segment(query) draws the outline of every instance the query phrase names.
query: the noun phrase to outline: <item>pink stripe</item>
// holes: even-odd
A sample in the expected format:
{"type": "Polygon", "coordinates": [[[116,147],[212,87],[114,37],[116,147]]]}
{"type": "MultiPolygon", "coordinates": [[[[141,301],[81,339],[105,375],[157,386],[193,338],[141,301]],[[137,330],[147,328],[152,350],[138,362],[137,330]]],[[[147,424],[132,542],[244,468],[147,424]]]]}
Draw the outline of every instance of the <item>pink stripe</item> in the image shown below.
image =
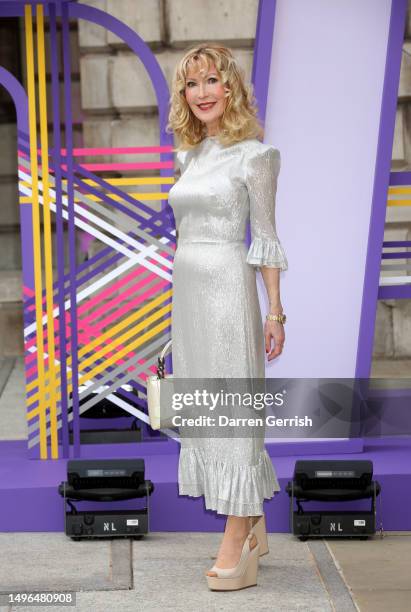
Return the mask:
{"type": "Polygon", "coordinates": [[[34,359],[35,360],[35,364],[28,371],[26,368],[26,377],[28,377],[37,372],[37,361],[36,356],[37,358],[37,352],[30,354],[29,358],[25,359],[25,363],[26,367],[27,368],[33,360],[34,359]]]}
{"type": "MultiPolygon", "coordinates": [[[[78,315],[80,315],[91,308],[102,300],[106,299],[112,292],[122,287],[139,275],[146,269],[140,265],[126,276],[94,296],[94,297],[86,302],[78,308],[78,315]]],[[[155,276],[154,274],[150,275],[151,278],[155,276]]]]}
{"type": "MultiPolygon", "coordinates": [[[[37,373],[37,352],[25,356],[26,374],[27,378],[37,373]],[[34,365],[28,369],[26,368],[34,361],[35,361],[34,365]]],[[[91,338],[79,333],[79,343],[82,344],[87,345],[91,338]]],[[[56,359],[60,361],[60,352],[57,348],[57,344],[59,343],[59,339],[57,336],[56,341],[56,359]]],[[[69,350],[70,346],[69,342],[70,332],[70,328],[67,328],[66,332],[68,341],[66,349],[69,350]]],[[[112,340],[109,339],[103,344],[108,345],[103,348],[109,348],[112,340]]],[[[47,353],[48,351],[48,346],[46,341],[44,347],[44,352],[47,353]]],[[[45,365],[48,366],[49,360],[48,356],[44,360],[45,365]]],[[[116,347],[115,352],[117,352],[121,349],[123,345],[119,347],[116,347]]],[[[93,353],[94,352],[104,347],[98,347],[93,349],[93,353]]],[[[118,363],[123,363],[125,360],[117,360],[118,363]]]]}
{"type": "MultiPolygon", "coordinates": [[[[53,326],[55,337],[55,346],[57,351],[59,344],[59,319],[54,317],[53,322],[53,326]]],[[[36,344],[36,340],[37,336],[35,331],[33,337],[25,342],[24,346],[25,350],[27,350],[36,344]]],[[[48,332],[47,325],[43,326],[44,344],[44,351],[47,352],[48,348],[48,332]]],[[[67,324],[69,319],[69,315],[70,314],[66,313],[66,334],[69,330],[69,328],[67,324]]],[[[53,309],[57,306],[54,304],[53,309]]],[[[43,312],[43,317],[45,314],[43,312]]],[[[35,354],[33,354],[35,358],[35,354]]]]}
{"type": "Polygon", "coordinates": [[[33,297],[35,294],[34,290],[26,286],[23,286],[23,293],[29,296],[29,297],[33,297]]]}
{"type": "Polygon", "coordinates": [[[33,368],[28,369],[30,370],[26,370],[26,378],[29,378],[33,375],[37,373],[37,368],[36,366],[33,368]]]}
{"type": "MultiPolygon", "coordinates": [[[[92,326],[88,326],[85,332],[80,332],[79,330],[78,336],[79,344],[83,346],[87,346],[90,341],[97,336],[99,332],[92,326]]],[[[67,342],[66,349],[69,352],[70,346],[71,328],[67,325],[66,328],[66,338],[67,342]]],[[[56,347],[56,358],[60,361],[59,340],[59,336],[55,337],[56,347]]],[[[108,339],[104,341],[104,346],[109,348],[112,339],[108,339]]],[[[44,350],[47,354],[48,350],[47,338],[45,337],[44,350]]],[[[27,361],[29,362],[36,358],[36,354],[32,354],[27,361]]],[[[98,350],[103,347],[98,347],[93,349],[93,353],[98,350]]],[[[68,311],[66,314],[66,318],[68,321],[70,317],[68,311]]],[[[55,328],[57,323],[55,319],[55,328]]],[[[30,344],[33,344],[33,341],[30,341],[30,344]]]]}
{"type": "MultiPolygon", "coordinates": [[[[33,347],[33,340],[30,340],[30,341],[24,344],[25,351],[27,351],[28,352],[31,347],[32,345],[33,347]]],[[[32,359],[35,358],[36,353],[33,353],[31,352],[29,353],[30,357],[27,357],[28,361],[34,360],[32,359]]],[[[34,345],[35,343],[35,337],[34,339],[34,345]]]]}
{"type": "MultiPolygon", "coordinates": [[[[159,288],[163,288],[167,283],[167,281],[163,280],[162,281],[150,288],[150,290],[136,297],[136,298],[125,304],[120,308],[115,310],[112,314],[104,319],[102,319],[95,324],[94,329],[97,332],[101,332],[102,328],[111,323],[135,306],[136,306],[145,299],[158,292],[159,288]]],[[[131,295],[135,290],[136,286],[134,286],[122,294],[122,299],[124,299],[131,295]]]]}
{"type": "MultiPolygon", "coordinates": [[[[125,170],[133,170],[142,169],[146,170],[151,169],[166,169],[175,167],[171,160],[170,162],[151,162],[129,163],[107,163],[97,164],[93,163],[87,164],[79,164],[80,167],[91,171],[125,170]]],[[[62,164],[62,169],[67,171],[67,166],[64,164],[62,164]]],[[[42,171],[41,167],[39,171],[42,171]]]]}
{"type": "MultiPolygon", "coordinates": [[[[160,279],[153,274],[150,274],[139,282],[133,285],[111,300],[84,318],[78,320],[81,336],[78,337],[80,342],[84,347],[93,339],[98,337],[102,328],[115,321],[122,315],[148,297],[154,294],[167,285],[167,281],[160,279]],[[157,278],[158,282],[147,292],[128,303],[107,317],[99,320],[93,326],[92,322],[97,320],[100,316],[110,311],[120,303],[146,284],[150,282],[153,278],[157,278]]],[[[99,303],[106,298],[114,291],[126,284],[138,274],[138,270],[133,272],[113,285],[81,307],[82,311],[93,306],[95,303],[99,303]]],[[[67,330],[67,340],[71,335],[71,331],[69,327],[67,330]]],[[[112,339],[103,342],[109,345],[112,339]]],[[[92,349],[95,351],[102,347],[92,349]]]]}
{"type": "MultiPolygon", "coordinates": [[[[98,315],[95,313],[90,315],[83,319],[79,319],[81,314],[107,298],[113,292],[121,288],[132,280],[141,273],[142,270],[146,270],[141,266],[139,266],[125,277],[113,284],[90,300],[84,303],[82,306],[78,307],[79,327],[86,325],[98,315]]],[[[137,289],[157,276],[153,272],[140,282],[133,287],[137,289]]],[[[70,321],[70,315],[69,311],[66,311],[66,331],[67,339],[69,339],[71,335],[70,327],[68,325],[70,321]]],[[[36,344],[36,334],[32,338],[25,343],[26,350],[36,344]]],[[[54,326],[57,334],[57,339],[56,346],[58,346],[58,321],[56,318],[54,326]]],[[[101,311],[108,310],[106,304],[97,311],[99,314],[101,311]]],[[[46,341],[47,333],[46,328],[44,331],[46,341]]]]}
{"type": "MultiPolygon", "coordinates": [[[[33,374],[37,372],[37,365],[26,371],[26,377],[28,378],[33,374]]],[[[45,373],[47,374],[47,367],[49,363],[49,360],[48,356],[44,358],[45,373]]],[[[47,381],[45,384],[47,385],[47,381]]],[[[33,389],[32,392],[34,391],[33,389]]]]}
{"type": "MultiPolygon", "coordinates": [[[[33,337],[25,342],[25,347],[28,349],[34,345],[36,344],[36,331],[33,331],[33,337]]],[[[55,333],[57,333],[58,329],[58,320],[54,318],[53,320],[53,324],[55,333]]],[[[43,333],[45,341],[46,341],[47,337],[47,324],[43,326],[43,333]]],[[[43,317],[47,314],[43,310],[42,314],[42,318],[43,317]]],[[[53,311],[56,307],[55,303],[53,304],[53,311]]]]}
{"type": "Polygon", "coordinates": [[[25,357],[25,363],[27,367],[36,357],[36,353],[31,353],[25,357]]]}
{"type": "MultiPolygon", "coordinates": [[[[76,157],[79,156],[119,154],[148,154],[169,152],[173,152],[173,145],[166,145],[162,146],[129,147],[88,148],[73,148],[72,155],[76,157]]],[[[25,159],[30,159],[29,154],[21,150],[18,150],[18,157],[25,159]]],[[[67,152],[65,148],[61,148],[61,154],[66,156],[67,152]]],[[[38,154],[41,155],[41,150],[38,148],[38,154]]],[[[55,152],[50,151],[50,155],[55,152]]]]}
{"type": "MultiPolygon", "coordinates": [[[[154,257],[154,255],[147,255],[147,260],[151,263],[158,265],[162,270],[167,272],[169,269],[169,267],[167,265],[157,261],[154,257]]],[[[162,255],[169,260],[170,261],[171,261],[171,257],[166,254],[162,255]]]]}
{"type": "MultiPolygon", "coordinates": [[[[175,167],[172,161],[167,162],[151,162],[129,163],[109,163],[97,164],[93,163],[87,164],[78,164],[81,168],[92,171],[124,170],[134,170],[141,169],[145,170],[152,169],[171,169],[175,167]]],[[[29,174],[28,170],[19,164],[18,169],[24,173],[29,174]]],[[[66,171],[68,167],[62,163],[61,168],[66,171]]],[[[40,165],[37,172],[42,173],[42,167],[40,165]]],[[[49,169],[50,174],[53,174],[53,168],[49,169]]]]}
{"type": "MultiPolygon", "coordinates": [[[[121,294],[94,312],[84,319],[79,320],[79,326],[84,329],[87,325],[87,331],[92,337],[97,338],[100,333],[102,328],[115,321],[122,315],[127,312],[133,307],[137,305],[143,300],[155,293],[161,288],[167,285],[167,281],[158,279],[158,282],[147,292],[128,303],[123,305],[123,307],[115,310],[112,314],[104,319],[98,321],[95,325],[91,326],[90,323],[105,312],[109,312],[119,302],[131,295],[145,284],[152,280],[155,275],[149,275],[149,276],[132,286],[121,294]]],[[[103,298],[100,295],[98,301],[103,298]]],[[[129,279],[122,279],[127,281],[129,279]]],[[[112,340],[107,341],[111,342],[112,340]]]]}
{"type": "MultiPolygon", "coordinates": [[[[101,332],[101,329],[116,320],[122,315],[148,297],[152,294],[157,292],[161,285],[163,286],[167,284],[167,281],[162,280],[143,295],[137,296],[134,300],[123,305],[123,307],[114,311],[111,315],[99,321],[93,326],[88,326],[87,330],[90,335],[89,339],[98,337],[101,332]]],[[[128,290],[125,294],[122,294],[121,299],[125,298],[135,290],[136,285],[128,290]]],[[[113,341],[113,338],[108,338],[102,343],[108,348],[113,341]]],[[[102,349],[102,344],[97,347],[93,347],[93,352],[96,352],[102,349]]],[[[117,346],[116,351],[121,350],[117,346]]],[[[93,316],[98,316],[95,312],[93,316]]],[[[84,320],[80,323],[84,325],[84,320]]],[[[86,346],[87,342],[83,344],[86,346]]]]}
{"type": "MultiPolygon", "coordinates": [[[[94,319],[104,314],[106,314],[116,305],[122,302],[124,294],[114,297],[109,303],[103,305],[92,313],[83,319],[82,318],[82,323],[88,324],[90,322],[94,319]]],[[[150,274],[139,282],[131,287],[130,290],[137,290],[150,281],[154,278],[156,278],[154,274],[150,274]]],[[[133,274],[133,278],[137,275],[133,274]]],[[[123,286],[127,283],[122,283],[123,286]]],[[[129,278],[126,282],[128,283],[129,278]]]]}
{"type": "MultiPolygon", "coordinates": [[[[174,151],[172,145],[166,145],[164,146],[129,147],[89,148],[74,148],[72,151],[72,155],[76,157],[80,156],[120,154],[146,154],[170,152],[174,151]]],[[[18,155],[25,159],[29,159],[29,155],[24,152],[19,150],[18,155]]],[[[65,148],[61,148],[61,155],[66,156],[67,152],[65,148]]],[[[41,155],[41,149],[38,149],[38,154],[41,155]]],[[[55,153],[50,150],[50,154],[55,153]]]]}
{"type": "MultiPolygon", "coordinates": [[[[37,332],[38,331],[34,330],[31,335],[32,335],[31,339],[26,341],[25,345],[27,349],[28,349],[35,345],[36,343],[37,336],[37,332]]],[[[44,325],[43,327],[43,332],[46,336],[47,330],[47,329],[44,325]]]]}
{"type": "Polygon", "coordinates": [[[36,344],[36,336],[35,336],[30,340],[28,340],[25,346],[26,346],[27,350],[32,347],[32,346],[36,344]]]}
{"type": "MultiPolygon", "coordinates": [[[[156,293],[159,289],[167,285],[167,281],[161,279],[156,285],[150,288],[150,290],[141,295],[138,296],[133,300],[124,304],[122,308],[116,310],[109,316],[99,321],[93,326],[87,326],[87,330],[91,337],[98,337],[101,331],[101,329],[116,320],[122,315],[147,298],[156,293]]],[[[98,352],[104,348],[109,349],[113,341],[113,338],[107,338],[102,345],[93,348],[93,352],[98,352]]],[[[136,287],[141,286],[142,282],[141,282],[131,287],[120,296],[121,300],[125,299],[135,291],[136,287]]],[[[115,347],[116,353],[121,349],[123,345],[115,347]]],[[[125,360],[117,360],[117,363],[125,363],[125,360]]],[[[93,319],[97,316],[97,312],[93,313],[93,319]]],[[[82,320],[80,325],[84,325],[85,321],[82,320]]],[[[106,353],[105,358],[110,357],[106,353]]],[[[147,282],[146,278],[143,282],[147,282]]],[[[91,317],[87,317],[88,321],[91,317]]]]}
{"type": "Polygon", "coordinates": [[[26,168],[20,165],[18,165],[18,169],[26,174],[30,175],[31,177],[31,171],[26,168]]]}
{"type": "MultiPolygon", "coordinates": [[[[60,360],[60,356],[59,343],[60,340],[58,332],[59,330],[59,320],[54,318],[55,345],[55,356],[57,360],[60,360]]],[[[27,366],[33,361],[37,359],[37,353],[35,352],[25,356],[25,362],[27,366]]],[[[44,352],[47,353],[48,352],[47,331],[47,327],[44,330],[44,352]]],[[[36,336],[33,339],[25,343],[25,351],[36,342],[36,336]]],[[[30,376],[32,374],[38,369],[36,365],[29,370],[28,369],[26,376],[30,376]]],[[[70,329],[68,325],[66,325],[66,334],[69,339],[70,329]]],[[[66,350],[69,350],[70,346],[68,341],[66,348],[66,350]]],[[[45,359],[45,363],[48,364],[48,357],[45,359]]],[[[66,313],[66,318],[68,318],[68,313],[66,313]]]]}
{"type": "MultiPolygon", "coordinates": [[[[53,320],[53,326],[55,337],[55,345],[57,350],[59,343],[59,321],[56,317],[53,320]]],[[[33,337],[29,340],[24,343],[24,348],[26,352],[27,350],[36,344],[36,340],[37,336],[35,332],[33,337]]],[[[47,325],[43,327],[44,343],[44,352],[48,352],[48,330],[47,325]]],[[[30,357],[26,359],[30,361],[36,357],[36,353],[30,353],[30,357]]]]}
{"type": "MultiPolygon", "coordinates": [[[[172,152],[173,147],[170,144],[165,146],[156,146],[134,147],[120,147],[98,148],[77,148],[73,149],[73,155],[76,156],[101,155],[118,154],[144,154],[168,152],[172,152]]],[[[65,156],[67,154],[66,149],[62,149],[61,154],[65,156]]]]}
{"type": "MultiPolygon", "coordinates": [[[[26,380],[28,380],[31,378],[37,379],[37,373],[36,371],[32,372],[29,372],[27,369],[25,376],[26,376],[26,380]]],[[[36,391],[36,386],[35,386],[30,393],[35,393],[36,391]]],[[[30,383],[32,382],[30,379],[30,383]]],[[[28,397],[28,394],[27,395],[28,397]]]]}

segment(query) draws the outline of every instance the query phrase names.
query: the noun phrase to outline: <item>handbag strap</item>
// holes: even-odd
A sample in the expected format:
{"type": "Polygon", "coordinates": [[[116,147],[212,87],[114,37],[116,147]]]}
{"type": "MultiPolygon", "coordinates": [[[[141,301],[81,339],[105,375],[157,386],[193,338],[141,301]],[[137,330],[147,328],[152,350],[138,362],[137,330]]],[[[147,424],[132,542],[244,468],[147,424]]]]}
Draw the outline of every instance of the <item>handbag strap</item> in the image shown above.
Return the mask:
{"type": "Polygon", "coordinates": [[[163,349],[161,353],[160,354],[160,358],[163,359],[169,350],[172,344],[172,340],[170,339],[166,344],[163,349]]]}
{"type": "Polygon", "coordinates": [[[158,358],[157,373],[158,378],[164,378],[165,376],[165,356],[171,347],[172,341],[173,340],[169,340],[164,347],[160,354],[158,358]]]}

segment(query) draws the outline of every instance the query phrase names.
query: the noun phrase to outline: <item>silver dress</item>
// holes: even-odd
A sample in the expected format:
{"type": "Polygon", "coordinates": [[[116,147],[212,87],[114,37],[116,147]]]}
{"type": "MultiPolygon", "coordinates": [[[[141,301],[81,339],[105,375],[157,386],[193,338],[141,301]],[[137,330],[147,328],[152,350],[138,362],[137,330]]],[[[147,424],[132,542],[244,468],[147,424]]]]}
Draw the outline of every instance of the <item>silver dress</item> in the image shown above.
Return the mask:
{"type": "MultiPolygon", "coordinates": [[[[261,265],[286,270],[288,266],[285,254],[276,232],[275,221],[275,199],[281,155],[278,150],[255,139],[247,139],[230,146],[222,146],[216,137],[207,137],[193,149],[176,153],[180,177],[169,192],[169,201],[174,213],[178,238],[173,267],[172,342],[173,374],[175,378],[265,378],[265,353],[263,325],[256,284],[256,271],[261,265]],[[248,250],[245,242],[247,220],[250,220],[252,242],[248,250]]],[[[250,436],[230,439],[218,437],[181,437],[178,473],[179,495],[204,496],[205,507],[220,514],[241,516],[262,515],[263,500],[271,498],[280,488],[275,471],[261,436],[250,436]]]]}

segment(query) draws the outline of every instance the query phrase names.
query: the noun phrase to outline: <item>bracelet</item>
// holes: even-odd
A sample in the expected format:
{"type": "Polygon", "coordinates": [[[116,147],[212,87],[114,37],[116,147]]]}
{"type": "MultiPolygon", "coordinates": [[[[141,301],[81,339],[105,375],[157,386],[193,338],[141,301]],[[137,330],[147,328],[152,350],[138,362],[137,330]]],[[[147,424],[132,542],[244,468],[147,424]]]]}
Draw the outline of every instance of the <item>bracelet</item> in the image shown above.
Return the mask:
{"type": "Polygon", "coordinates": [[[271,314],[267,314],[266,316],[266,320],[277,321],[283,324],[286,322],[286,315],[284,314],[275,314],[277,315],[271,314]]]}

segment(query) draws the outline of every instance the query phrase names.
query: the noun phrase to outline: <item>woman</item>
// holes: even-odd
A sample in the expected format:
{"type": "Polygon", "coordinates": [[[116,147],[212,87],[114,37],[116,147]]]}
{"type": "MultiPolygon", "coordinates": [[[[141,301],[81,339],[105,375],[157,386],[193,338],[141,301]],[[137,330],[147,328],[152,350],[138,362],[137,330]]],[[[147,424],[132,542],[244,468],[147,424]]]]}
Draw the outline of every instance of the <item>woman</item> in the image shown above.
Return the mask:
{"type": "MultiPolygon", "coordinates": [[[[177,247],[174,260],[172,329],[173,347],[173,373],[175,378],[265,378],[264,347],[269,361],[281,354],[285,337],[283,324],[285,319],[279,293],[279,273],[288,267],[286,256],[277,236],[274,217],[276,186],[280,163],[280,151],[261,142],[262,130],[258,122],[251,85],[244,82],[243,74],[229,48],[208,44],[187,51],[177,66],[173,79],[169,124],[181,143],[176,156],[181,175],[169,193],[169,202],[174,212],[177,231],[177,247]],[[263,328],[256,284],[256,269],[261,270],[269,301],[269,312],[263,328]],[[245,234],[248,218],[251,226],[252,242],[247,252],[245,234]]],[[[206,508],[227,515],[225,531],[215,564],[206,574],[209,587],[216,590],[232,590],[256,584],[258,556],[267,552],[263,503],[281,489],[262,438],[252,436],[228,440],[214,437],[181,438],[178,478],[180,495],[204,496],[206,508]]]]}

